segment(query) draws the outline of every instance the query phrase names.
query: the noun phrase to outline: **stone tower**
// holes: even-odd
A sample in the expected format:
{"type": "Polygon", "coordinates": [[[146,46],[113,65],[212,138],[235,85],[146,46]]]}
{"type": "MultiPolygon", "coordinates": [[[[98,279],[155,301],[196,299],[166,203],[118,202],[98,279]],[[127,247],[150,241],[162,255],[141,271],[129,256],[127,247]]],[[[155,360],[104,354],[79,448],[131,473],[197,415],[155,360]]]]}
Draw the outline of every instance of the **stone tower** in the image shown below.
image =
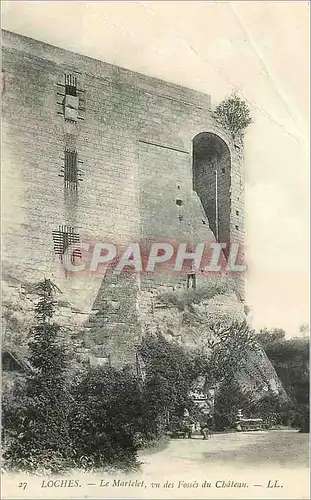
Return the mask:
{"type": "MultiPolygon", "coordinates": [[[[159,239],[196,243],[217,241],[228,244],[244,242],[244,195],[243,146],[233,142],[231,136],[213,120],[209,95],[124,69],[9,32],[3,31],[2,87],[3,109],[3,151],[2,155],[3,187],[3,277],[11,286],[41,280],[43,275],[50,277],[62,291],[70,306],[70,311],[63,309],[65,321],[83,324],[94,316],[106,328],[105,338],[110,340],[112,353],[130,338],[129,329],[136,339],[137,293],[151,286],[149,277],[123,282],[111,276],[67,276],[60,263],[67,244],[71,242],[99,241],[125,244],[129,242],[159,239]]],[[[172,279],[163,275],[151,278],[152,286],[162,286],[172,279]]],[[[179,276],[175,281],[182,283],[184,278],[179,276]]]]}

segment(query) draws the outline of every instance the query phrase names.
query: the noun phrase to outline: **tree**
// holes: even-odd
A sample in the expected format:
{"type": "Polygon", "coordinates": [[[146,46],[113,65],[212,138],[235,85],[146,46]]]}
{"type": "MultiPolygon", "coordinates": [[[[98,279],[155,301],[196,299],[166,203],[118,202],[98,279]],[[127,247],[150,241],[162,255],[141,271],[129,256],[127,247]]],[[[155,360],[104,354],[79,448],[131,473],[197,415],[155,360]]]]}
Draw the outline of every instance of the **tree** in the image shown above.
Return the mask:
{"type": "Polygon", "coordinates": [[[70,357],[69,348],[61,334],[61,327],[52,321],[55,310],[54,293],[59,290],[50,280],[45,279],[37,285],[36,292],[40,296],[35,308],[35,324],[31,332],[29,344],[29,360],[32,370],[26,377],[24,386],[14,389],[14,404],[9,404],[9,398],[4,400],[3,421],[4,429],[8,444],[4,457],[9,465],[14,468],[29,470],[43,468],[54,472],[66,468],[66,464],[71,460],[73,450],[71,445],[69,417],[70,407],[72,400],[69,388],[68,377],[69,361],[70,357]]]}
{"type": "Polygon", "coordinates": [[[304,337],[309,337],[310,335],[310,325],[308,324],[302,324],[301,326],[300,324],[299,331],[300,335],[304,337]]]}
{"type": "Polygon", "coordinates": [[[76,385],[73,389],[74,402],[71,409],[71,430],[75,454],[76,465],[89,469],[100,468],[107,465],[112,465],[127,469],[135,466],[137,447],[135,440],[136,433],[141,431],[143,427],[142,423],[144,412],[144,399],[137,379],[126,369],[120,371],[107,367],[88,367],[76,385]]]}
{"type": "Polygon", "coordinates": [[[300,337],[288,339],[285,338],[285,331],[277,329],[269,330],[266,329],[259,332],[256,337],[265,350],[277,373],[291,401],[290,413],[293,425],[300,427],[302,432],[309,432],[309,339],[304,337],[300,337]]]}
{"type": "Polygon", "coordinates": [[[259,333],[255,334],[254,337],[259,343],[263,348],[267,347],[274,342],[284,340],[285,338],[286,333],[283,329],[275,328],[274,328],[270,330],[266,328],[259,330],[259,333]]]}
{"type": "Polygon", "coordinates": [[[212,355],[210,361],[210,373],[211,381],[216,381],[219,388],[215,403],[215,424],[220,430],[231,426],[235,423],[237,410],[242,407],[247,415],[262,418],[267,425],[274,423],[280,423],[288,410],[288,402],[283,394],[278,396],[268,392],[263,392],[262,388],[267,388],[267,379],[263,370],[256,368],[256,360],[259,360],[259,364],[264,362],[263,356],[263,345],[273,343],[274,339],[283,338],[285,331],[276,329],[272,332],[264,330],[258,335],[248,326],[247,321],[243,321],[224,326],[215,324],[210,327],[214,335],[209,343],[212,350],[212,355]],[[252,389],[248,387],[244,377],[249,377],[253,382],[252,389]],[[241,374],[240,382],[238,383],[237,373],[241,374]],[[253,393],[261,390],[261,396],[253,393]]]}
{"type": "MultiPolygon", "coordinates": [[[[237,371],[247,362],[247,353],[251,350],[261,349],[253,338],[253,332],[244,320],[243,322],[233,322],[230,326],[216,325],[210,325],[212,336],[208,343],[210,352],[188,351],[181,346],[169,342],[159,333],[155,335],[150,334],[145,337],[140,348],[140,353],[145,363],[146,373],[145,396],[145,404],[144,411],[148,413],[149,429],[156,435],[161,433],[161,417],[167,412],[182,415],[185,408],[194,411],[194,402],[189,395],[199,376],[204,376],[206,383],[209,387],[220,387],[218,402],[219,414],[235,414],[237,408],[247,399],[242,394],[236,383],[232,391],[233,380],[237,371]],[[236,405],[232,406],[232,400],[227,398],[230,390],[232,394],[239,394],[236,405]],[[227,406],[225,409],[225,401],[227,401],[227,406]]],[[[225,417],[219,417],[218,422],[221,429],[224,424],[225,417]]]]}
{"type": "Polygon", "coordinates": [[[216,429],[222,431],[230,428],[234,428],[237,420],[237,413],[240,408],[247,411],[250,401],[242,392],[235,380],[231,378],[221,385],[215,399],[214,418],[214,425],[216,429]]]}
{"type": "Polygon", "coordinates": [[[146,376],[144,388],[144,399],[145,403],[144,410],[146,413],[146,422],[148,422],[149,434],[155,437],[161,435],[164,429],[164,416],[168,410],[172,413],[181,415],[185,408],[191,409],[193,403],[189,395],[192,385],[199,375],[206,372],[208,364],[207,357],[199,353],[186,351],[183,347],[169,342],[159,332],[155,335],[149,334],[145,336],[139,349],[139,352],[145,364],[146,376]]]}
{"type": "Polygon", "coordinates": [[[211,358],[209,364],[210,376],[212,380],[223,383],[232,379],[239,368],[243,367],[247,361],[247,356],[250,351],[259,351],[260,347],[254,337],[254,333],[245,320],[241,322],[237,321],[233,322],[229,325],[214,324],[209,326],[213,334],[213,338],[209,342],[209,346],[212,352],[211,358]]]}
{"type": "Polygon", "coordinates": [[[238,135],[242,136],[247,128],[252,122],[251,113],[249,108],[246,102],[242,98],[238,96],[237,92],[233,92],[232,95],[224,99],[216,108],[213,114],[217,121],[218,121],[226,128],[231,132],[233,139],[235,139],[238,135]]]}

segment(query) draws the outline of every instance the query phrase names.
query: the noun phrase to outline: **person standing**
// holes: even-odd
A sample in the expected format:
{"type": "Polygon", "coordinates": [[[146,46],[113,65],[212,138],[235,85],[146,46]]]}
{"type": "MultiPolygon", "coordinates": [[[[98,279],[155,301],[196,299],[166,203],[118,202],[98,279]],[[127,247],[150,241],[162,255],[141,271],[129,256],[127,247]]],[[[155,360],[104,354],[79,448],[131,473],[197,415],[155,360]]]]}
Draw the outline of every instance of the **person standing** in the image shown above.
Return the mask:
{"type": "Polygon", "coordinates": [[[187,289],[190,288],[190,280],[192,283],[192,288],[195,289],[196,289],[196,274],[197,270],[195,265],[191,265],[188,270],[187,273],[187,289]]]}
{"type": "Polygon", "coordinates": [[[203,415],[200,422],[200,429],[204,440],[208,439],[211,435],[212,420],[211,416],[207,415],[203,415]]]}

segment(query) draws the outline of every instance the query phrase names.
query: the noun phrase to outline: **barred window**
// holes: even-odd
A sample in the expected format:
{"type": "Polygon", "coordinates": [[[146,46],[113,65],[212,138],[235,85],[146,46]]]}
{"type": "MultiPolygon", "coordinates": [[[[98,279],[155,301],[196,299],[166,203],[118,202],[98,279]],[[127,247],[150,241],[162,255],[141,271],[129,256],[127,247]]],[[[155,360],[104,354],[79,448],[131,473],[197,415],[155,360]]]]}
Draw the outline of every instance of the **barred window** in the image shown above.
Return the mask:
{"type": "Polygon", "coordinates": [[[75,123],[79,120],[85,120],[84,112],[85,114],[85,100],[83,96],[85,91],[78,87],[78,77],[74,75],[69,73],[64,73],[62,79],[62,81],[56,84],[59,88],[56,96],[62,96],[57,98],[57,114],[62,115],[65,119],[65,121],[75,123]]]}
{"type": "Polygon", "coordinates": [[[70,74],[65,74],[65,93],[66,95],[77,96],[77,78],[74,76],[70,74]]]}
{"type": "Polygon", "coordinates": [[[79,169],[79,164],[83,164],[83,161],[79,160],[78,157],[77,151],[74,149],[66,147],[64,151],[64,155],[62,158],[63,164],[60,169],[59,177],[64,177],[64,187],[73,190],[78,190],[78,182],[83,181],[83,174],[80,168],[79,169]]]}
{"type": "Polygon", "coordinates": [[[53,231],[54,250],[56,255],[58,255],[63,259],[65,253],[69,246],[74,245],[76,246],[70,256],[72,261],[77,257],[81,257],[81,251],[79,248],[79,244],[80,240],[79,235],[73,227],[64,225],[60,225],[58,229],[53,231]]]}
{"type": "Polygon", "coordinates": [[[72,187],[73,189],[77,189],[78,181],[78,168],[77,153],[78,152],[67,149],[65,149],[64,164],[64,177],[65,187],[72,187]]]}

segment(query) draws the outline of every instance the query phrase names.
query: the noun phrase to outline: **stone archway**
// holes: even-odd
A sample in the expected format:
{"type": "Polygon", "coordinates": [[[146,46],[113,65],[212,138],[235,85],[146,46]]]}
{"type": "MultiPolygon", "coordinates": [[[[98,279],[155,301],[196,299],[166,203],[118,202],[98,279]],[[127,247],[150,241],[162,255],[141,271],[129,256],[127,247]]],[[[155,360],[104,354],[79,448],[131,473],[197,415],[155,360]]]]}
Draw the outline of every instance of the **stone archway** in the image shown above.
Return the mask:
{"type": "Polygon", "coordinates": [[[230,216],[231,200],[230,196],[231,176],[231,157],[229,149],[225,141],[215,134],[210,132],[203,132],[194,137],[193,142],[193,189],[198,194],[212,230],[217,241],[229,245],[230,241],[230,216]]]}

